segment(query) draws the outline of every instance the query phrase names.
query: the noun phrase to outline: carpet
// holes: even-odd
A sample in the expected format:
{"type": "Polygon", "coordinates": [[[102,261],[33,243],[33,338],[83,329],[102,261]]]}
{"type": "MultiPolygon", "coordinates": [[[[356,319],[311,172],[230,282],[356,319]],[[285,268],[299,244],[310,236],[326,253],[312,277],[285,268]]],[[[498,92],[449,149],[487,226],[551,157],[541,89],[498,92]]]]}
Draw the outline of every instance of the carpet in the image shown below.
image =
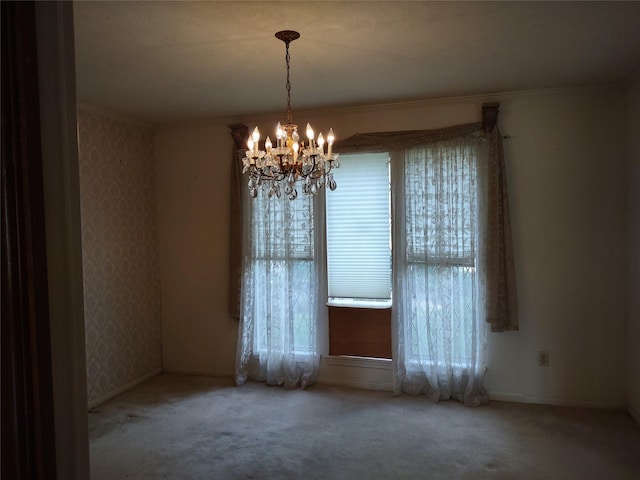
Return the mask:
{"type": "Polygon", "coordinates": [[[465,407],[454,401],[432,404],[424,398],[405,395],[394,397],[389,393],[317,385],[304,390],[287,390],[258,383],[235,387],[231,379],[162,374],[95,408],[89,414],[92,480],[139,479],[453,479],[640,479],[640,428],[626,412],[497,402],[474,408],[465,407]]]}

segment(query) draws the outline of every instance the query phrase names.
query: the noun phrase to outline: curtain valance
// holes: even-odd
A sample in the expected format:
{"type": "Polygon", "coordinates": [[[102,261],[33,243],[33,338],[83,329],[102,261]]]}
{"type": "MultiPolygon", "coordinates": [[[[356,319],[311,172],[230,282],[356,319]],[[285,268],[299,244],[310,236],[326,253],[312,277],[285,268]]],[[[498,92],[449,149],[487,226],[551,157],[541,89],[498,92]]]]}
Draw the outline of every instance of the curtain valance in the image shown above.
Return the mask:
{"type": "Polygon", "coordinates": [[[391,152],[447,140],[457,137],[464,136],[478,132],[482,130],[482,122],[477,122],[453,126],[432,130],[423,130],[388,132],[381,132],[356,134],[341,141],[336,141],[334,150],[342,154],[357,153],[364,152],[368,153],[391,152]]]}

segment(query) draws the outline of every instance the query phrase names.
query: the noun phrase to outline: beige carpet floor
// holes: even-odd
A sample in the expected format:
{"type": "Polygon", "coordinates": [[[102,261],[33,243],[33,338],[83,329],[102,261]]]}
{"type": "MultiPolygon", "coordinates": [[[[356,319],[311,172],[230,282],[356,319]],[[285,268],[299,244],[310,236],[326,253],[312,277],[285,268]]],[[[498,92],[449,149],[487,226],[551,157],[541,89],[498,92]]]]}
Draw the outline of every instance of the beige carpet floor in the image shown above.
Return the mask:
{"type": "Polygon", "coordinates": [[[139,479],[552,479],[592,479],[605,480],[640,479],[640,428],[626,412],[494,402],[478,408],[467,408],[455,402],[430,403],[423,397],[400,396],[392,397],[390,393],[321,386],[291,391],[256,383],[235,387],[232,380],[162,374],[94,409],[89,415],[92,480],[139,479]]]}

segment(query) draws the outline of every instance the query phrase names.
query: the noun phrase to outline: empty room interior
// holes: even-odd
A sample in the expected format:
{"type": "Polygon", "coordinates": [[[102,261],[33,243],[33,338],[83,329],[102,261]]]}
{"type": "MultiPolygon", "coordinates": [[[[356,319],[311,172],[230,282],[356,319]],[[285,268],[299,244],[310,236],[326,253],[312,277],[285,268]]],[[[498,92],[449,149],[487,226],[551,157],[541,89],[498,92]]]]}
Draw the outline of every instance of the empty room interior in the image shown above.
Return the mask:
{"type": "Polygon", "coordinates": [[[70,197],[66,215],[47,211],[47,231],[69,220],[78,239],[65,247],[82,275],[64,287],[75,293],[76,321],[51,321],[58,478],[177,478],[640,478],[640,217],[640,2],[123,2],[77,1],[39,6],[38,34],[50,45],[59,45],[58,66],[67,72],[67,119],[77,134],[77,162],[64,167],[73,182],[48,188],[70,197]],[[359,254],[370,250],[375,232],[359,222],[378,206],[382,202],[382,273],[371,273],[359,254]],[[381,189],[368,200],[371,169],[350,166],[370,160],[382,174],[381,189]],[[298,124],[301,152],[284,153],[299,134],[277,134],[276,125],[298,124]],[[433,178],[439,175],[472,175],[457,186],[433,178]],[[61,337],[73,347],[56,358],[61,337]],[[450,220],[467,206],[476,213],[450,220]],[[322,169],[321,181],[305,169],[322,169]],[[269,158],[280,166],[260,167],[269,158]]]}

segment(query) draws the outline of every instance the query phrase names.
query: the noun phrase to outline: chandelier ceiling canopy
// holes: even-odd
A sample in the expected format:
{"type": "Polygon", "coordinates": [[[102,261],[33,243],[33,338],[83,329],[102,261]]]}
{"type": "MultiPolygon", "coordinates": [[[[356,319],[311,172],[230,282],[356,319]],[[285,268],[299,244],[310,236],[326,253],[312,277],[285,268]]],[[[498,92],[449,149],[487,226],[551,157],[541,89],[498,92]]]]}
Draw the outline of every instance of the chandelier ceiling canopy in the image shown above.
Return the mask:
{"type": "Polygon", "coordinates": [[[276,32],[275,36],[286,44],[286,53],[285,57],[287,76],[286,86],[287,94],[287,122],[282,126],[279,122],[276,128],[276,144],[267,136],[264,143],[264,151],[259,148],[260,134],[257,125],[248,138],[246,154],[243,160],[243,173],[249,173],[249,193],[252,198],[257,197],[258,188],[268,192],[269,196],[281,197],[283,184],[285,193],[291,201],[297,197],[296,182],[301,181],[303,194],[314,195],[326,184],[331,190],[335,190],[336,184],[332,170],[339,167],[338,154],[331,151],[335,139],[333,130],[329,129],[326,139],[321,132],[316,138],[313,128],[307,123],[305,133],[308,141],[301,141],[297,125],[293,123],[291,109],[290,57],[289,50],[290,43],[300,37],[299,32],[288,30],[276,32]],[[325,142],[328,148],[325,153],[325,142]]]}

